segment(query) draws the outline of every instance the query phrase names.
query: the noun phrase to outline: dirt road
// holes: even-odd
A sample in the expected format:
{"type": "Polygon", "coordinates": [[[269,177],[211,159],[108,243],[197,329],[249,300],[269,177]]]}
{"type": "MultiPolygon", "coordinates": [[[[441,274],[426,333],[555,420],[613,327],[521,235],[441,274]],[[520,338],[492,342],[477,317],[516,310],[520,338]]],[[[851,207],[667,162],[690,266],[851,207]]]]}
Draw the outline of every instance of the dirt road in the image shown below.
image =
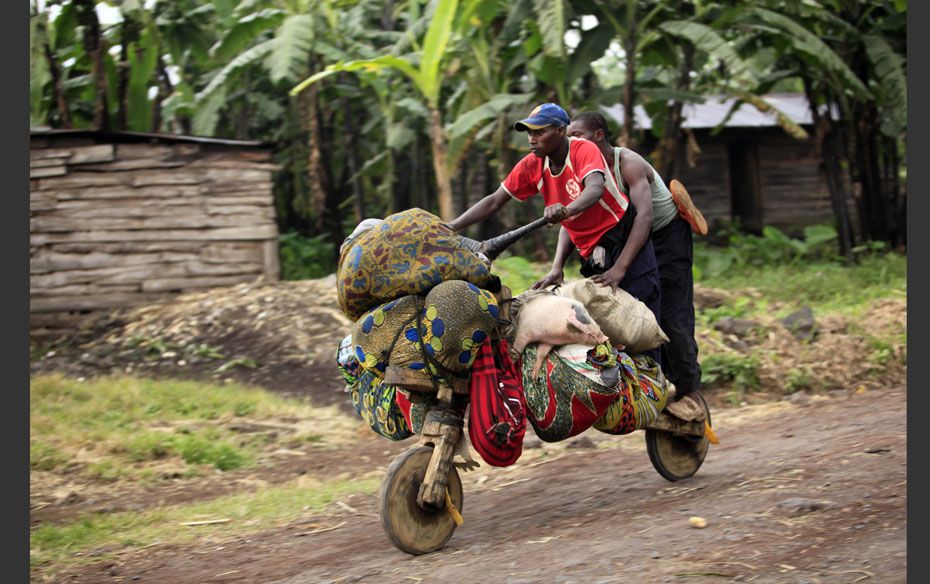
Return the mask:
{"type": "MultiPolygon", "coordinates": [[[[442,551],[416,558],[396,550],[384,536],[377,514],[377,497],[353,496],[312,521],[338,528],[309,535],[300,525],[290,525],[244,538],[184,548],[154,547],[122,556],[121,562],[86,566],[60,578],[69,582],[216,582],[298,584],[324,582],[474,582],[478,583],[593,582],[662,582],[893,583],[906,581],[906,395],[903,386],[880,391],[844,392],[714,412],[714,424],[722,444],[712,447],[701,470],[693,478],[673,484],[664,480],[650,466],[641,433],[615,438],[594,431],[556,445],[539,444],[530,430],[522,460],[507,469],[482,468],[462,475],[465,490],[464,523],[442,551]],[[706,518],[706,529],[689,527],[690,516],[706,518]]],[[[358,468],[359,474],[387,467],[387,453],[358,468]]],[[[384,446],[392,454],[410,446],[408,442],[384,446]]]]}

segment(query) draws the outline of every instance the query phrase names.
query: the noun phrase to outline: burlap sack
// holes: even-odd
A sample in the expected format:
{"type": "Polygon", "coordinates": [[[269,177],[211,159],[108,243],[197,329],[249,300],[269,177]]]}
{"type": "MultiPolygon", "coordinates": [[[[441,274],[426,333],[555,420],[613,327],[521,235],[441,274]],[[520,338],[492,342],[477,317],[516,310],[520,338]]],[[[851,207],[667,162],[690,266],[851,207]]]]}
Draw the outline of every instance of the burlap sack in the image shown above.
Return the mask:
{"type": "Polygon", "coordinates": [[[475,252],[467,248],[462,238],[442,223],[440,218],[420,209],[415,208],[388,216],[383,222],[349,240],[341,250],[337,279],[337,296],[344,314],[354,320],[369,310],[390,301],[407,295],[426,292],[439,283],[451,280],[464,280],[486,289],[491,280],[488,264],[475,252]]]}
{"type": "Polygon", "coordinates": [[[607,287],[599,285],[589,279],[570,281],[557,290],[560,295],[576,300],[584,305],[588,312],[614,346],[622,345],[627,353],[636,354],[653,349],[669,340],[658,324],[652,311],[642,302],[637,300],[624,290],[619,289],[614,293],[607,287]]]}

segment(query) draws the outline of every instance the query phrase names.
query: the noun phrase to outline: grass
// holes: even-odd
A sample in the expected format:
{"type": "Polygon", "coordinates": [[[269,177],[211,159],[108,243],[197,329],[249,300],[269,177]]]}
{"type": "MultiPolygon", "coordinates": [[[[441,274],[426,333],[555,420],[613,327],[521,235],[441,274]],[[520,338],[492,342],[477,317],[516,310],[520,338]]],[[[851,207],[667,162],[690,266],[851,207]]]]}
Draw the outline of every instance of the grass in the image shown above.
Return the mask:
{"type": "MultiPolygon", "coordinates": [[[[737,295],[721,306],[696,312],[696,328],[713,334],[712,325],[722,318],[755,319],[763,315],[782,318],[806,305],[812,309],[816,320],[827,314],[840,314],[849,320],[849,334],[865,339],[869,351],[862,357],[869,361],[871,374],[879,375],[890,366],[906,364],[906,354],[897,347],[906,347],[906,330],[875,328],[862,318],[873,301],[886,298],[905,299],[907,290],[907,257],[894,253],[872,253],[861,256],[856,263],[848,265],[828,258],[826,254],[783,261],[764,257],[762,244],[770,245],[761,240],[723,248],[714,248],[701,241],[695,243],[695,282],[708,287],[739,291],[753,289],[753,294],[737,295]]],[[[721,384],[729,388],[731,401],[737,404],[746,393],[759,389],[758,360],[750,348],[747,355],[715,354],[712,346],[701,355],[704,384],[721,384]]],[[[512,256],[495,262],[493,269],[516,296],[549,271],[550,266],[512,256]]],[[[818,384],[805,368],[793,368],[784,373],[784,392],[789,393],[810,389],[818,384]]],[[[566,280],[580,278],[576,264],[566,271],[566,280]]]]}
{"type": "MultiPolygon", "coordinates": [[[[888,253],[865,256],[858,263],[849,266],[829,261],[801,261],[783,265],[754,266],[750,265],[740,266],[729,264],[725,270],[718,271],[696,268],[695,282],[712,288],[735,289],[754,288],[764,297],[758,301],[748,298],[738,299],[732,304],[712,310],[708,313],[710,323],[726,315],[741,318],[768,311],[769,300],[778,300],[786,304],[780,311],[786,314],[806,304],[825,312],[837,312],[856,316],[870,301],[883,298],[902,298],[906,297],[907,269],[907,258],[898,254],[888,253]]],[[[526,260],[515,255],[494,261],[493,270],[516,295],[527,289],[538,279],[548,273],[550,265],[526,260]]],[[[695,246],[695,265],[712,265],[715,257],[723,255],[721,251],[698,242],[695,246]]],[[[565,280],[580,278],[579,265],[574,262],[565,269],[565,280]]]]}
{"type": "Polygon", "coordinates": [[[93,561],[101,561],[100,554],[126,549],[139,548],[152,544],[182,544],[211,536],[226,538],[270,528],[298,520],[303,516],[316,512],[333,502],[355,493],[374,495],[379,483],[377,478],[355,478],[346,480],[320,482],[303,479],[262,489],[254,492],[229,495],[198,503],[157,508],[144,511],[84,516],[76,521],[61,525],[44,525],[34,530],[30,537],[30,555],[32,567],[47,566],[58,568],[80,562],[86,553],[94,552],[93,561]],[[186,527],[181,523],[227,518],[228,522],[186,527]]]}
{"type": "Polygon", "coordinates": [[[335,437],[353,421],[329,408],[313,408],[296,399],[280,397],[262,390],[233,384],[215,385],[173,380],[150,380],[127,377],[103,378],[81,381],[56,375],[34,377],[30,385],[30,468],[42,471],[76,470],[99,480],[139,477],[147,462],[174,460],[192,470],[206,466],[225,471],[253,465],[261,451],[273,442],[265,432],[235,432],[228,426],[237,419],[259,420],[296,419],[303,423],[293,425],[295,431],[279,439],[294,444],[325,441],[322,436],[335,437]]]}
{"type": "MultiPolygon", "coordinates": [[[[515,296],[531,288],[532,284],[549,272],[551,265],[537,262],[531,262],[522,257],[512,255],[496,259],[492,266],[492,273],[500,277],[504,285],[508,287],[515,296]]],[[[580,263],[570,261],[564,270],[566,281],[580,278],[580,263]]]]}
{"type": "MultiPolygon", "coordinates": [[[[786,301],[793,307],[808,305],[826,311],[855,315],[870,301],[888,297],[904,298],[906,294],[907,272],[907,258],[898,254],[890,253],[865,256],[857,263],[849,266],[827,261],[799,262],[790,265],[748,266],[738,267],[732,266],[720,273],[709,273],[705,270],[698,281],[702,284],[711,287],[729,289],[755,288],[765,297],[786,301]]],[[[695,263],[709,264],[714,254],[719,253],[705,246],[695,246],[695,263]]]]}

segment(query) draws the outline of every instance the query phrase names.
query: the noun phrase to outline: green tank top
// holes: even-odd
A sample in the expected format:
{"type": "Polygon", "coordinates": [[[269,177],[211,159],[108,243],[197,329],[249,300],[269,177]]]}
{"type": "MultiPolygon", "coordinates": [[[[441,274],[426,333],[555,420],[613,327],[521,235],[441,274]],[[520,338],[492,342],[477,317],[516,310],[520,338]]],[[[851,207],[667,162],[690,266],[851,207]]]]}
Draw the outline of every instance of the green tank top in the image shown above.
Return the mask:
{"type": "MultiPolygon", "coordinates": [[[[678,214],[677,208],[672,199],[671,194],[664,182],[654,168],[646,162],[653,174],[654,180],[650,185],[653,205],[653,216],[652,231],[656,231],[668,225],[678,214]]],[[[629,187],[624,183],[620,173],[620,167],[619,163],[622,147],[614,147],[614,173],[620,183],[621,188],[629,195],[629,187]]]]}

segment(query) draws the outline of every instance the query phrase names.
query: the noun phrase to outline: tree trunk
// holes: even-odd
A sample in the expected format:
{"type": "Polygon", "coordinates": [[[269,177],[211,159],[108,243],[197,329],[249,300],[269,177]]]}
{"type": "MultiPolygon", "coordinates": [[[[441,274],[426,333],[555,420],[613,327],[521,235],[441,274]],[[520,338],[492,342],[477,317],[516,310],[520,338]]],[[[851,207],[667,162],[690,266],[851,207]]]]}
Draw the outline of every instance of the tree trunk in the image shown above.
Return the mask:
{"type": "Polygon", "coordinates": [[[46,59],[48,63],[56,105],[59,112],[60,123],[62,128],[69,129],[73,128],[73,123],[67,102],[64,95],[61,77],[61,71],[55,54],[52,50],[48,41],[47,30],[47,11],[39,17],[39,25],[43,30],[43,37],[45,40],[43,48],[46,59]]]}
{"type": "Polygon", "coordinates": [[[626,74],[624,88],[624,122],[620,138],[620,145],[632,149],[636,148],[635,134],[635,78],[637,34],[637,21],[636,2],[627,2],[627,30],[624,39],[624,48],[626,63],[626,74]]]}
{"type": "Polygon", "coordinates": [[[855,161],[861,186],[861,193],[864,210],[863,229],[867,239],[879,241],[890,241],[890,231],[893,214],[895,210],[882,184],[880,167],[881,151],[879,144],[877,111],[873,103],[854,106],[855,150],[855,161]]]}
{"type": "MultiPolygon", "coordinates": [[[[674,176],[677,171],[677,162],[679,153],[681,149],[681,133],[683,102],[676,100],[671,107],[668,119],[654,157],[654,167],[660,176],[668,180],[674,176]]],[[[676,86],[678,91],[687,91],[690,87],[690,75],[693,64],[694,46],[690,43],[686,43],[683,47],[683,58],[676,86]]]]}
{"type": "Polygon", "coordinates": [[[439,214],[444,221],[450,221],[455,217],[454,212],[453,193],[452,189],[451,178],[445,167],[446,153],[446,144],[442,129],[441,114],[437,108],[431,108],[430,138],[434,171],[438,190],[439,214]]]}
{"type": "Polygon", "coordinates": [[[361,222],[365,217],[365,208],[362,191],[357,175],[358,171],[357,152],[357,147],[355,141],[355,130],[353,126],[353,117],[351,105],[348,99],[344,95],[341,99],[343,112],[344,141],[346,153],[345,155],[349,178],[353,195],[353,207],[356,223],[361,222]]]}
{"type": "Polygon", "coordinates": [[[308,162],[307,169],[309,194],[310,192],[308,214],[311,218],[311,225],[317,233],[323,229],[323,213],[326,206],[326,190],[324,184],[324,170],[322,162],[320,126],[318,116],[318,84],[313,84],[305,94],[304,105],[306,130],[308,134],[307,140],[308,152],[308,162]]]}
{"type": "Polygon", "coordinates": [[[157,61],[157,78],[159,82],[159,88],[153,106],[153,112],[152,131],[157,132],[161,131],[162,119],[161,107],[163,100],[172,94],[174,90],[173,84],[171,83],[162,55],[159,55],[157,61]]]}
{"type": "Polygon", "coordinates": [[[117,68],[117,96],[118,104],[116,126],[118,130],[127,130],[128,94],[131,65],[129,57],[130,44],[138,38],[138,28],[135,21],[125,15],[120,27],[120,58],[117,68]]]}
{"type": "Polygon", "coordinates": [[[107,87],[107,82],[104,64],[104,56],[106,49],[96,11],[95,12],[95,0],[74,0],[78,23],[85,28],[83,42],[85,50],[91,61],[96,96],[93,129],[104,131],[109,130],[107,87]]]}
{"type": "Polygon", "coordinates": [[[847,258],[851,258],[851,251],[854,241],[847,204],[848,196],[842,178],[842,168],[840,163],[842,156],[838,140],[838,133],[833,121],[828,99],[827,117],[821,117],[817,105],[811,80],[803,77],[805,96],[808,102],[815,128],[815,148],[820,160],[820,170],[825,179],[830,196],[831,204],[837,225],[840,251],[841,255],[847,258]]]}

